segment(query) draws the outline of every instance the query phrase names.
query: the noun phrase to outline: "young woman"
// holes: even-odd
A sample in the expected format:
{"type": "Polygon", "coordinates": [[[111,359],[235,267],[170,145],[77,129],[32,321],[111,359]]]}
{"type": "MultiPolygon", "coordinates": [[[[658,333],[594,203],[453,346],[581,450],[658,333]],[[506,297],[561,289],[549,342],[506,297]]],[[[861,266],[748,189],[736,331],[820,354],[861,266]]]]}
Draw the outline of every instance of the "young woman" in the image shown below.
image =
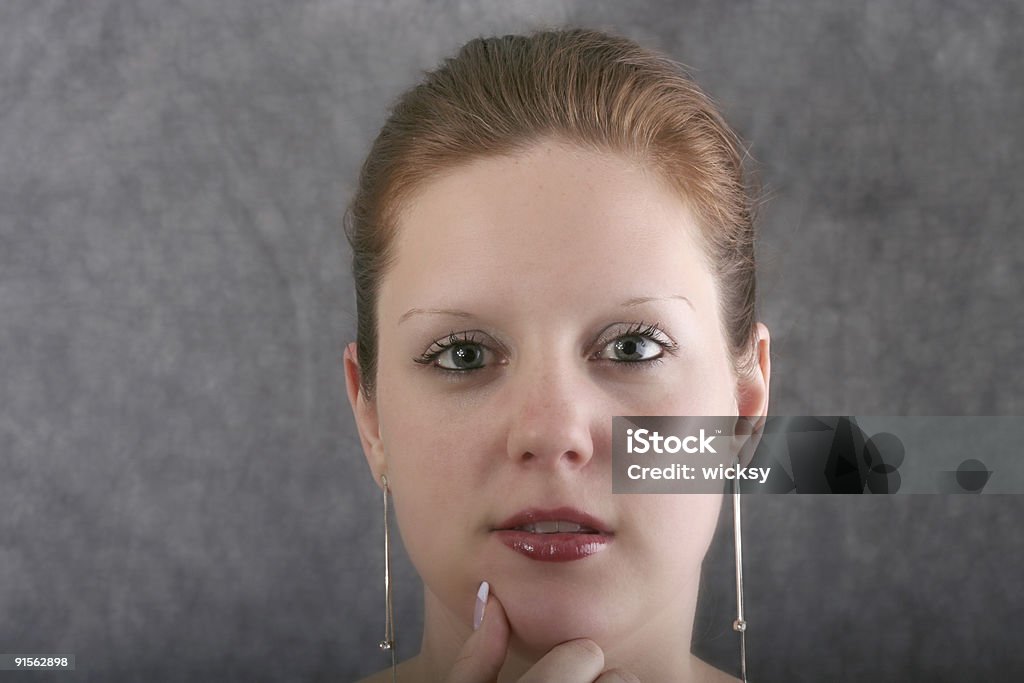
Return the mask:
{"type": "MultiPolygon", "coordinates": [[[[391,496],[405,548],[424,582],[425,622],[420,654],[397,667],[399,681],[559,681],[563,683],[624,680],[662,682],[734,680],[689,653],[701,564],[716,525],[722,495],[612,495],[611,418],[616,415],[766,415],[769,395],[769,334],[755,318],[754,226],[739,142],[706,96],[673,62],[620,37],[589,30],[553,30],[472,41],[398,101],[368,155],[347,219],[358,304],[358,338],[344,353],[348,392],[373,480],[391,496]]],[[[392,680],[390,668],[368,680],[392,680]]]]}

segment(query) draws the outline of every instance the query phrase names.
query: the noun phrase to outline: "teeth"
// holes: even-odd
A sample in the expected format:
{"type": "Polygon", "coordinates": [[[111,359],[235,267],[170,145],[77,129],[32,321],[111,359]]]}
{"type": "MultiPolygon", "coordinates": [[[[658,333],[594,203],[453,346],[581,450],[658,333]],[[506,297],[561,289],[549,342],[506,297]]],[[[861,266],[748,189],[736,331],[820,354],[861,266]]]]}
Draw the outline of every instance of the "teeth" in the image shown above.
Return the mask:
{"type": "Polygon", "coordinates": [[[523,525],[517,529],[533,533],[540,533],[544,534],[559,533],[595,533],[594,531],[577,523],[559,520],[552,520],[523,525]]]}

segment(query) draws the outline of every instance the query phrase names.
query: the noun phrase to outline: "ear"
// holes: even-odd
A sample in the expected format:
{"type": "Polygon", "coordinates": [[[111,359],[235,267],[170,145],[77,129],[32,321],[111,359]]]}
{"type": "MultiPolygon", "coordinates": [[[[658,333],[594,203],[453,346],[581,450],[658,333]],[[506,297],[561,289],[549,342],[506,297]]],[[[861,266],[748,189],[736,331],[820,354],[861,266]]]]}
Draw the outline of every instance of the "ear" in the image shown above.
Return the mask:
{"type": "Polygon", "coordinates": [[[739,463],[745,466],[749,465],[760,442],[769,405],[770,369],[770,337],[767,327],[759,321],[756,325],[757,340],[756,345],[756,363],[747,376],[740,378],[737,390],[737,401],[738,417],[735,432],[738,441],[735,447],[739,463]]]}
{"type": "Polygon", "coordinates": [[[366,398],[361,388],[360,370],[357,357],[357,344],[353,342],[346,346],[344,354],[344,362],[347,391],[363,450],[376,482],[380,485],[382,475],[387,473],[386,460],[380,435],[378,415],[375,402],[366,398]]]}
{"type": "Polygon", "coordinates": [[[770,335],[767,327],[759,321],[756,325],[757,338],[756,347],[756,365],[747,376],[739,378],[737,397],[738,415],[752,418],[755,423],[761,423],[768,412],[770,379],[770,335]]]}

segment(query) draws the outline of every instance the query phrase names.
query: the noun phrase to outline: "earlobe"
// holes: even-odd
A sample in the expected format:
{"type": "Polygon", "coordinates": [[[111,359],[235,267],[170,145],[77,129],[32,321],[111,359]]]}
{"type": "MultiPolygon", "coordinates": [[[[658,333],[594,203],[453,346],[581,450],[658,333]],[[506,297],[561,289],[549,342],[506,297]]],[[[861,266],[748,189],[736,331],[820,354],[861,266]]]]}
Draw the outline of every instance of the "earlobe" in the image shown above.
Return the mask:
{"type": "Polygon", "coordinates": [[[374,480],[380,482],[382,474],[386,474],[386,461],[380,436],[378,415],[375,402],[367,398],[362,390],[361,377],[357,356],[357,344],[353,342],[346,346],[344,354],[344,364],[347,392],[363,450],[368,463],[373,473],[374,480]]]}

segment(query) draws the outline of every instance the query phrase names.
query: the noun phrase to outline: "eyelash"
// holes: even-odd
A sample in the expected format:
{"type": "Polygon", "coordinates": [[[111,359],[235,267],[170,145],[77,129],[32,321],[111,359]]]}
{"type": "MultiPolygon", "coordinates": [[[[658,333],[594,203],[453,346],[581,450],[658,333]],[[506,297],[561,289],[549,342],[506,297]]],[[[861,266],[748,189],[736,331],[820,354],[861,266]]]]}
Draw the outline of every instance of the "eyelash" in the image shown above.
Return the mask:
{"type": "MultiPolygon", "coordinates": [[[[476,336],[477,330],[457,333],[453,330],[448,336],[434,341],[422,355],[412,359],[418,364],[434,367],[438,371],[455,376],[464,376],[476,370],[481,370],[485,367],[459,370],[441,367],[436,364],[437,358],[448,349],[456,345],[469,344],[485,345],[476,336]]],[[[602,339],[597,344],[600,353],[610,344],[619,339],[634,336],[650,340],[659,345],[665,353],[675,355],[678,345],[662,330],[659,322],[648,323],[641,321],[630,325],[625,331],[602,339]]],[[[658,366],[664,362],[663,356],[635,361],[620,361],[608,359],[596,359],[606,360],[615,365],[631,371],[642,370],[658,366]]]]}
{"type": "MultiPolygon", "coordinates": [[[[420,356],[413,359],[416,363],[424,365],[433,365],[438,357],[445,351],[453,346],[463,344],[477,344],[483,346],[482,342],[475,336],[477,331],[472,331],[457,333],[452,331],[447,337],[433,341],[430,347],[420,356]]],[[[446,368],[436,367],[439,370],[456,374],[463,374],[471,371],[469,370],[453,370],[446,368]]]]}
{"type": "MultiPolygon", "coordinates": [[[[679,346],[661,329],[662,325],[658,322],[648,323],[641,321],[630,325],[625,331],[603,339],[598,342],[599,354],[610,344],[622,338],[635,336],[652,341],[659,345],[664,353],[675,355],[679,346]]],[[[619,361],[608,359],[599,359],[606,360],[619,368],[629,371],[640,371],[660,366],[664,361],[663,354],[655,358],[633,361],[619,361]]]]}

